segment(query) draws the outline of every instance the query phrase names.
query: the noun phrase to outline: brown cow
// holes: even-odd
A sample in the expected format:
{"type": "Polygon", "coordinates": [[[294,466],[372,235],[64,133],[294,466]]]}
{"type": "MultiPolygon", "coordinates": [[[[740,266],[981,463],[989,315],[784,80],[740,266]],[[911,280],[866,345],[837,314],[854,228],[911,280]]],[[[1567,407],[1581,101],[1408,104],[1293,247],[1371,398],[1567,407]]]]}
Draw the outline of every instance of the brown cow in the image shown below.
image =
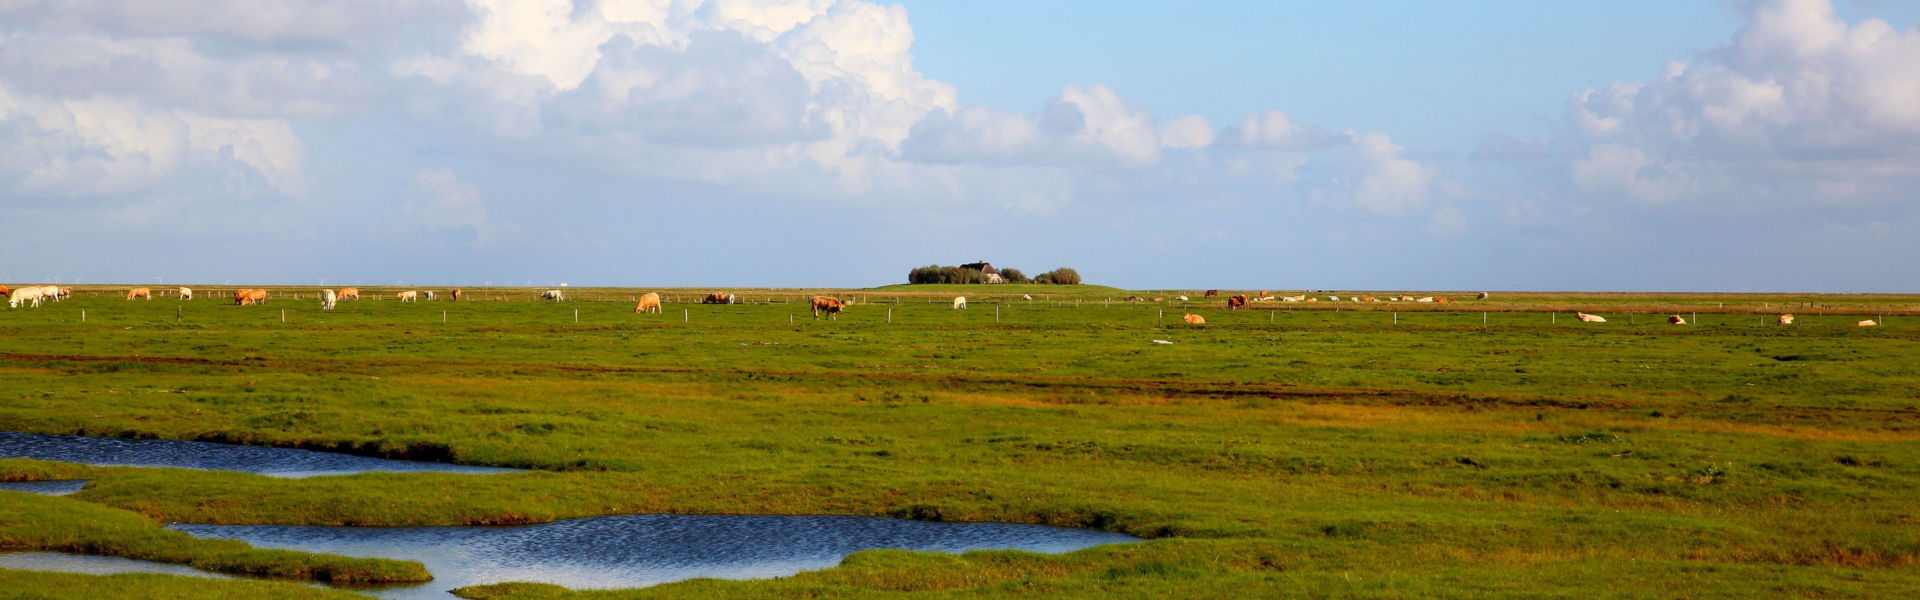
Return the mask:
{"type": "Polygon", "coordinates": [[[337,295],[339,300],[360,300],[360,292],[357,287],[347,287],[340,289],[337,295]]]}
{"type": "Polygon", "coordinates": [[[8,297],[11,293],[9,289],[4,285],[0,285],[0,297],[8,297]]]}
{"type": "Polygon", "coordinates": [[[1183,318],[1186,323],[1194,325],[1202,325],[1206,323],[1206,321],[1203,316],[1195,314],[1184,314],[1183,318]]]}
{"type": "Polygon", "coordinates": [[[719,292],[713,292],[703,297],[702,304],[727,304],[729,305],[737,303],[737,298],[733,293],[719,292]]]}
{"type": "Polygon", "coordinates": [[[262,289],[242,289],[234,291],[235,304],[241,306],[265,302],[267,298],[267,292],[262,289]]]}
{"type": "Polygon", "coordinates": [[[149,300],[151,300],[151,293],[149,288],[143,288],[131,288],[126,294],[126,300],[132,300],[142,298],[149,300]]]}
{"type": "Polygon", "coordinates": [[[1227,298],[1226,305],[1229,310],[1233,310],[1246,308],[1249,300],[1247,295],[1234,295],[1227,298]]]}
{"type": "Polygon", "coordinates": [[[1165,300],[1165,297],[1164,297],[1157,296],[1150,299],[1155,302],[1160,302],[1165,300]]]}
{"type": "Polygon", "coordinates": [[[449,294],[452,301],[458,301],[462,299],[463,294],[462,290],[456,288],[456,289],[451,290],[449,294]]]}
{"type": "Polygon", "coordinates": [[[1124,298],[1123,300],[1127,302],[1137,302],[1142,299],[1138,296],[1131,295],[1124,298]]]}
{"type": "Polygon", "coordinates": [[[824,296],[813,296],[810,301],[814,316],[817,320],[822,312],[828,313],[829,317],[837,320],[837,315],[843,310],[847,303],[836,298],[824,296]]]}
{"type": "Polygon", "coordinates": [[[1220,295],[1220,290],[1216,289],[1205,290],[1203,297],[1216,297],[1220,295]]]}
{"type": "Polygon", "coordinates": [[[634,313],[643,313],[652,312],[657,313],[662,312],[661,298],[657,292],[650,292],[639,297],[634,313]]]}

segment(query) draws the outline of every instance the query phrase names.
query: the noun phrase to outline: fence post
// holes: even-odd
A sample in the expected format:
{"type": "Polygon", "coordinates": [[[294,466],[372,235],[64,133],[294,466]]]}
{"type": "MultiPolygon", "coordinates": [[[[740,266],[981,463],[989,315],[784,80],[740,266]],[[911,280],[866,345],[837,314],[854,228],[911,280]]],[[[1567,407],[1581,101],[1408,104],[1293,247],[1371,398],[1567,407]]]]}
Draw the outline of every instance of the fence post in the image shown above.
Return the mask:
{"type": "Polygon", "coordinates": [[[690,323],[690,309],[683,308],[683,322],[690,323]]]}
{"type": "Polygon", "coordinates": [[[1000,314],[999,305],[995,304],[995,323],[1000,323],[1000,314]]]}
{"type": "Polygon", "coordinates": [[[180,323],[182,319],[182,310],[180,306],[176,305],[176,323],[180,323]]]}
{"type": "Polygon", "coordinates": [[[280,320],[283,324],[286,322],[285,309],[280,309],[280,320]]]}
{"type": "Polygon", "coordinates": [[[892,322],[893,308],[889,307],[887,311],[887,318],[886,322],[889,324],[892,322]]]}
{"type": "Polygon", "coordinates": [[[573,312],[573,316],[575,324],[576,323],[578,323],[578,309],[576,308],[573,312]]]}
{"type": "Polygon", "coordinates": [[[442,313],[442,320],[443,324],[447,322],[447,311],[443,310],[442,313]]]}
{"type": "Polygon", "coordinates": [[[1397,325],[1397,312],[1396,310],[1393,314],[1393,321],[1392,321],[1394,325],[1397,325]]]}
{"type": "Polygon", "coordinates": [[[1482,322],[1484,328],[1487,324],[1487,312],[1483,311],[1482,318],[1483,316],[1482,322]]]}
{"type": "Polygon", "coordinates": [[[1164,327],[1164,308],[1158,311],[1156,327],[1164,327]]]}
{"type": "Polygon", "coordinates": [[[85,322],[86,320],[86,313],[85,309],[82,309],[80,313],[81,318],[81,322],[85,322]]]}

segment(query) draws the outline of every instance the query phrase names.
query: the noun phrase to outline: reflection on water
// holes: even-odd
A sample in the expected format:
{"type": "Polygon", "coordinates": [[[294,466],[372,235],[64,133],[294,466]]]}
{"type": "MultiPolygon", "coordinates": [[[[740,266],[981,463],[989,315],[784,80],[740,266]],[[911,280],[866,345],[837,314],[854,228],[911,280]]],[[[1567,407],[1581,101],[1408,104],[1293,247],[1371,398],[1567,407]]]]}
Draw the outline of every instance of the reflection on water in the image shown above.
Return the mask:
{"type": "Polygon", "coordinates": [[[701,577],[744,579],[775,577],[834,566],[847,554],[860,550],[889,548],[944,552],[997,549],[1058,553],[1104,544],[1138,541],[1130,536],[1108,532],[1029,525],[978,523],[939,523],[855,516],[764,516],[628,515],[579,519],[516,527],[327,527],[215,525],[172,525],[168,527],[197,536],[239,539],[258,546],[357,556],[415,560],[424,563],[436,579],[426,585],[363,591],[389,599],[450,598],[443,591],[462,586],[513,581],[540,582],[581,589],[638,587],[701,577]]]}
{"type": "Polygon", "coordinates": [[[0,482],[0,490],[18,491],[46,495],[66,495],[79,491],[89,480],[55,480],[53,481],[16,482],[0,482]]]}
{"type": "Polygon", "coordinates": [[[99,575],[130,573],[155,573],[225,579],[234,577],[181,565],[114,557],[44,552],[0,552],[0,568],[24,570],[50,571],[99,575]]]}
{"type": "Polygon", "coordinates": [[[170,467],[206,470],[228,470],[291,478],[346,474],[375,471],[392,472],[417,472],[496,473],[518,471],[513,469],[428,462],[395,460],[307,450],[187,441],[107,438],[68,435],[32,434],[0,431],[0,458],[25,458],[110,466],[170,467]]]}

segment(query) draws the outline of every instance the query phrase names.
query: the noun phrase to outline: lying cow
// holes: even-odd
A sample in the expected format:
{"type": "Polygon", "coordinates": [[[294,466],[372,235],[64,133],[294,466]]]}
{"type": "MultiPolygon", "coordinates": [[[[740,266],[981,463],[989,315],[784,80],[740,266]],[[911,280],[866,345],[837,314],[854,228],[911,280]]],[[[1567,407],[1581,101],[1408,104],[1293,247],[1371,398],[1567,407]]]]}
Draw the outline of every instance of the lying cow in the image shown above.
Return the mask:
{"type": "Polygon", "coordinates": [[[1176,296],[1175,300],[1183,302],[1189,301],[1189,297],[1184,295],[1180,296],[1176,296]]]}
{"type": "MultiPolygon", "coordinates": [[[[151,292],[149,288],[131,288],[126,294],[126,300],[142,299],[151,300],[151,292]]],[[[57,297],[58,293],[56,288],[55,297],[57,297]]]]}
{"type": "Polygon", "coordinates": [[[836,298],[824,296],[812,296],[810,301],[813,314],[816,319],[824,312],[832,319],[837,319],[837,314],[840,314],[849,303],[836,298]]]}
{"type": "Polygon", "coordinates": [[[1183,320],[1187,323],[1193,325],[1202,325],[1206,323],[1206,321],[1203,316],[1195,314],[1183,314],[1183,320]]]}
{"type": "Polygon", "coordinates": [[[338,297],[335,291],[331,289],[323,289],[320,294],[320,298],[322,302],[322,310],[327,312],[335,309],[338,297]]]}
{"type": "Polygon", "coordinates": [[[1678,315],[1671,315],[1666,322],[1671,325],[1686,325],[1687,323],[1686,319],[1678,315]]]}
{"type": "Polygon", "coordinates": [[[663,311],[661,304],[661,298],[659,294],[655,292],[650,292],[639,297],[634,312],[637,313],[659,313],[663,311]]]}
{"type": "Polygon", "coordinates": [[[1235,310],[1247,307],[1249,300],[1248,296],[1244,295],[1235,295],[1227,297],[1226,304],[1228,310],[1235,310]]]}
{"type": "Polygon", "coordinates": [[[1796,317],[1792,314],[1783,314],[1778,317],[1778,324],[1783,325],[1792,325],[1796,317]]]}
{"type": "Polygon", "coordinates": [[[1878,323],[1874,320],[1868,319],[1870,320],[1863,320],[1858,322],[1856,326],[1865,327],[1878,326],[1878,323]]]}
{"type": "Polygon", "coordinates": [[[735,294],[723,292],[713,292],[703,297],[702,304],[723,304],[728,305],[737,304],[737,298],[735,294]]]}
{"type": "Polygon", "coordinates": [[[1582,312],[1576,312],[1576,316],[1581,322],[1600,323],[1608,322],[1607,320],[1599,315],[1595,315],[1582,312]]]}
{"type": "Polygon", "coordinates": [[[967,308],[967,298],[964,296],[957,296],[952,301],[952,310],[961,310],[967,308]]]}

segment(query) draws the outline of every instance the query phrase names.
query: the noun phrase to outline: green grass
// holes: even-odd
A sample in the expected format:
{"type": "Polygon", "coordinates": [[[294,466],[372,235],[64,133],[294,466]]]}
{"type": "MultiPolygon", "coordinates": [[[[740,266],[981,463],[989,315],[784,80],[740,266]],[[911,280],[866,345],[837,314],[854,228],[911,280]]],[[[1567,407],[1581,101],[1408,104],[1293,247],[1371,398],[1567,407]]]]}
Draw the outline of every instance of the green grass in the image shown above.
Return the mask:
{"type": "Polygon", "coordinates": [[[898,284],[865,289],[858,292],[886,292],[967,293],[1002,296],[1014,296],[1022,294],[1037,295],[1072,295],[1076,296],[1111,295],[1125,296],[1129,291],[1107,286],[1087,284],[1059,285],[1039,284],[1008,284],[898,284]]]}
{"type": "MultiPolygon", "coordinates": [[[[991,294],[956,312],[938,294],[878,293],[834,320],[813,320],[788,290],[743,293],[764,303],[736,306],[668,305],[664,315],[633,315],[626,290],[572,290],[578,302],[348,303],[322,314],[307,300],[238,308],[194,300],[175,323],[175,302],[88,297],[0,315],[10,350],[0,356],[0,430],[228,440],[538,469],[507,475],[376,474],[296,480],[163,469],[90,469],[31,461],[0,461],[0,479],[92,478],[75,496],[41,499],[61,519],[0,515],[0,546],[36,547],[70,529],[110,540],[121,534],[86,523],[120,514],[129,540],[155,532],[154,522],[404,525],[516,523],[615,513],[834,513],[1092,526],[1156,539],[1064,555],[859,553],[840,568],[767,582],[685,582],[635,591],[581,593],[590,598],[913,597],[1889,597],[1920,586],[1920,534],[1910,502],[1920,491],[1920,321],[1914,297],[1504,294],[1456,306],[1267,306],[1233,313],[1198,303],[1105,304],[1105,292],[1022,301],[991,294]],[[1793,328],[1768,325],[1769,308],[1784,301],[1813,303],[1793,328]],[[1699,311],[1699,325],[1668,327],[1654,311],[1679,306],[1699,311]],[[1608,324],[1572,324],[1568,307],[1613,307],[1608,324]],[[1883,328],[1853,327],[1861,312],[1894,315],[1883,328]],[[1205,314],[1208,326],[1172,325],[1183,311],[1205,314]]],[[[572,597],[546,586],[490,586],[462,591],[473,597],[572,597]]]]}

